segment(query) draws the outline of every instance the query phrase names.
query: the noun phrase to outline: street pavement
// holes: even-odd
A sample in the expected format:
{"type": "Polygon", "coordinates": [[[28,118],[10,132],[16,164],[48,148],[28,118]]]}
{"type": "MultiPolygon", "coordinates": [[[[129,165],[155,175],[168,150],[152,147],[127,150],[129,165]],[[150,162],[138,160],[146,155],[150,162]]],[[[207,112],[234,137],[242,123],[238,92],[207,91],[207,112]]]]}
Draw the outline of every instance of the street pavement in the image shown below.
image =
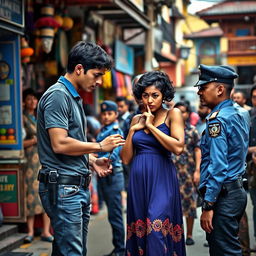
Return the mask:
{"type": "MultiPolygon", "coordinates": [[[[111,228],[108,222],[107,217],[107,212],[105,207],[98,215],[91,216],[91,219],[89,227],[88,244],[88,251],[87,256],[101,256],[108,253],[112,251],[112,241],[111,228]]],[[[209,255],[208,248],[202,245],[206,242],[205,237],[205,233],[201,230],[200,225],[199,218],[202,210],[198,207],[198,218],[195,220],[193,234],[193,238],[195,241],[195,245],[191,246],[186,246],[187,256],[204,256],[209,255]]],[[[36,237],[32,244],[24,244],[19,248],[12,251],[15,252],[33,252],[33,256],[51,256],[51,243],[41,241],[39,237],[36,237]]],[[[251,242],[251,248],[255,247],[255,243],[253,235],[253,231],[252,208],[251,201],[248,194],[247,214],[248,216],[250,238],[251,242]]],[[[256,256],[256,254],[252,253],[251,252],[251,256],[256,256]]],[[[124,213],[124,220],[126,217],[124,213]]]]}

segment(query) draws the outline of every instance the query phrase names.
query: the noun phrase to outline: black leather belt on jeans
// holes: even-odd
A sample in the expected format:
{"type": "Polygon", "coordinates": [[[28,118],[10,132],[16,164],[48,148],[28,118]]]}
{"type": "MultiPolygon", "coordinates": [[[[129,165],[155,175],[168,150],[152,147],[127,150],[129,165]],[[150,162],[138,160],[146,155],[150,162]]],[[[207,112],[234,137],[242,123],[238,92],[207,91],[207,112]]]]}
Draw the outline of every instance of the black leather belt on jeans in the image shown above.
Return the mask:
{"type": "Polygon", "coordinates": [[[38,179],[40,182],[47,183],[55,183],[63,185],[76,185],[81,186],[86,188],[89,186],[91,179],[91,174],[89,174],[85,176],[78,176],[62,175],[58,175],[56,178],[56,182],[52,181],[50,178],[50,177],[49,173],[40,173],[40,171],[38,175],[38,179]]]}
{"type": "Polygon", "coordinates": [[[228,191],[235,190],[235,189],[243,187],[243,183],[242,179],[238,179],[236,180],[228,183],[224,183],[222,186],[222,190],[228,191]]]}

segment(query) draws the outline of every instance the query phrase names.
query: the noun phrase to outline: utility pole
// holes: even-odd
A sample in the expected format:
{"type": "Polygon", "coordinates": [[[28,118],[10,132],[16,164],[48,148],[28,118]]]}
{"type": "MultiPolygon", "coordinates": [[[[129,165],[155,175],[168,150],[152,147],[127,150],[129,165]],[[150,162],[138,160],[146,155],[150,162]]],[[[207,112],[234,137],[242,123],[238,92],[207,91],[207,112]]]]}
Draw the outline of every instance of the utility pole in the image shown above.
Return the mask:
{"type": "Polygon", "coordinates": [[[152,69],[153,49],[154,45],[153,44],[153,37],[154,19],[154,7],[153,0],[149,0],[147,6],[147,15],[149,19],[150,25],[149,29],[147,31],[146,35],[145,54],[145,65],[144,67],[145,71],[151,71],[152,69]]]}

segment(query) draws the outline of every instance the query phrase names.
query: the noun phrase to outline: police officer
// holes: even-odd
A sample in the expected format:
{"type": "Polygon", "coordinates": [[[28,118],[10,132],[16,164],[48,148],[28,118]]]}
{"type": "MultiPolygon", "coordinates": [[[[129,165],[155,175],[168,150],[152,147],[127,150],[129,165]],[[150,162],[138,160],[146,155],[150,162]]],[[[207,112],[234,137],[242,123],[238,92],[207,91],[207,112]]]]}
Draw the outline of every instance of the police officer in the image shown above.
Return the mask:
{"type": "MultiPolygon", "coordinates": [[[[97,153],[99,157],[106,157],[110,158],[113,168],[112,174],[106,177],[98,177],[98,183],[99,189],[102,193],[104,200],[106,203],[108,211],[108,219],[112,228],[114,250],[110,253],[105,256],[123,256],[125,252],[125,233],[123,220],[122,213],[122,199],[121,192],[124,188],[124,179],[122,163],[120,156],[120,152],[121,148],[117,146],[111,153],[101,152],[97,153]]],[[[99,143],[107,137],[116,134],[124,135],[122,131],[119,127],[117,119],[118,119],[118,107],[116,103],[109,100],[105,100],[101,105],[101,119],[103,126],[96,139],[99,143]]]]}
{"type": "Polygon", "coordinates": [[[241,106],[234,106],[234,102],[230,98],[230,93],[234,85],[234,79],[238,77],[234,70],[228,66],[208,66],[201,64],[199,67],[200,73],[199,80],[195,86],[197,86],[201,104],[207,106],[212,110],[207,118],[206,127],[201,140],[202,159],[201,164],[201,176],[199,189],[203,197],[201,224],[202,229],[206,231],[206,239],[208,239],[210,255],[218,256],[235,255],[242,255],[241,247],[238,238],[239,222],[244,212],[247,201],[246,193],[242,185],[242,176],[244,172],[246,155],[248,147],[249,123],[249,119],[241,110],[241,106]]]}

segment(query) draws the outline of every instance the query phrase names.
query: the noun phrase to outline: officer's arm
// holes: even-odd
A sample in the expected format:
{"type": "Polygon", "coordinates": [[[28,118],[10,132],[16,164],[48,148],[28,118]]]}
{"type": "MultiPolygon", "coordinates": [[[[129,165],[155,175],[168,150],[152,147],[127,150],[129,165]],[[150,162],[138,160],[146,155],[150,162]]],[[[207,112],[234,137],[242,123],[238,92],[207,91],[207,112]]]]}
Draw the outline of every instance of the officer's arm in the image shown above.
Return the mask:
{"type": "Polygon", "coordinates": [[[227,175],[228,165],[228,161],[227,157],[228,153],[227,132],[227,128],[225,123],[221,122],[217,119],[212,120],[214,121],[210,121],[207,127],[209,133],[210,139],[210,163],[207,170],[209,176],[206,186],[207,187],[205,197],[204,199],[209,202],[215,202],[221,189],[222,185],[225,180],[227,175]]]}

